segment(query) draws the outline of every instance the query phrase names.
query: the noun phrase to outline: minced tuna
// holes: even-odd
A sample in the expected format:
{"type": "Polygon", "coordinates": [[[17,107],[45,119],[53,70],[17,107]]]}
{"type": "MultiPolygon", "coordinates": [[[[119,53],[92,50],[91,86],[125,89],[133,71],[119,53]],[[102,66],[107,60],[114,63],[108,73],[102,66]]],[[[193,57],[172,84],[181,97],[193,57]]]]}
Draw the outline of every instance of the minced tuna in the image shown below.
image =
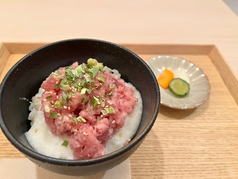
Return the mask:
{"type": "Polygon", "coordinates": [[[100,63],[93,59],[89,59],[87,64],[80,65],[76,62],[69,67],[62,67],[51,73],[49,77],[42,83],[40,91],[33,99],[30,108],[31,112],[29,118],[32,122],[32,127],[26,134],[29,143],[40,153],[54,157],[70,159],[87,159],[96,158],[113,151],[125,145],[133,136],[139,124],[142,108],[142,101],[139,92],[130,84],[121,79],[118,71],[105,67],[100,63]],[[51,132],[47,141],[44,141],[46,129],[47,127],[51,132]],[[51,141],[50,137],[54,137],[56,142],[56,149],[46,149],[55,147],[51,141]],[[42,116],[45,123],[45,129],[41,128],[42,122],[42,116]],[[129,136],[126,129],[122,129],[128,125],[129,136]],[[39,114],[41,117],[35,117],[39,114]],[[125,120],[131,120],[126,123],[125,120]],[[61,155],[61,147],[63,154],[61,155]],[[119,141],[122,137],[122,142],[119,141]],[[137,112],[134,111],[136,107],[137,112]],[[134,120],[136,122],[130,122],[134,120]],[[50,144],[48,145],[48,139],[50,144]]]}

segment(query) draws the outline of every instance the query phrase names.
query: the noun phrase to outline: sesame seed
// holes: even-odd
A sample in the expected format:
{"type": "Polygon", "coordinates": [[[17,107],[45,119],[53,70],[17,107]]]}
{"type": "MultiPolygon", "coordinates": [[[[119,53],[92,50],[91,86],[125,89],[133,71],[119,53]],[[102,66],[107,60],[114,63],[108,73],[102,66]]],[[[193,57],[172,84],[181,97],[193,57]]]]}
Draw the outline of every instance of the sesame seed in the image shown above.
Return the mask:
{"type": "Polygon", "coordinates": [[[89,133],[83,132],[83,135],[87,136],[88,134],[89,133]]]}

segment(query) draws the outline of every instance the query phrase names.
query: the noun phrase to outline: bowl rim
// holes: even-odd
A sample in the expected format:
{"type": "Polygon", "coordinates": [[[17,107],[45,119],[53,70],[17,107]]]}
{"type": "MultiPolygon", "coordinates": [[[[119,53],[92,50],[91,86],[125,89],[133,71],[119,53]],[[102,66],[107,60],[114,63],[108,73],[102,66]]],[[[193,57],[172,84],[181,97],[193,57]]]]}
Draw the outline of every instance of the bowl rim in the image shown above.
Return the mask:
{"type": "Polygon", "coordinates": [[[0,96],[1,98],[4,86],[8,79],[10,75],[17,67],[20,64],[27,58],[33,54],[46,48],[62,43],[66,43],[76,41],[89,41],[101,43],[105,43],[109,45],[112,45],[123,50],[128,52],[137,58],[147,68],[150,73],[155,84],[157,100],[157,102],[154,108],[155,110],[153,116],[151,116],[151,119],[146,126],[135,138],[125,146],[113,152],[104,155],[97,158],[80,160],[76,160],[62,159],[52,157],[41,154],[25,146],[16,139],[9,131],[7,127],[4,123],[1,106],[1,99],[0,102],[0,126],[2,131],[9,141],[13,145],[20,151],[25,155],[30,157],[30,158],[56,165],[79,166],[83,166],[95,164],[99,163],[104,162],[111,159],[116,158],[124,153],[125,153],[131,149],[143,140],[143,139],[149,132],[153,126],[156,120],[157,116],[159,112],[160,104],[160,92],[158,84],[155,76],[152,70],[149,66],[143,59],[133,52],[125,47],[114,43],[103,40],[87,38],[72,38],[74,39],[69,39],[57,41],[42,46],[32,51],[23,57],[16,63],[13,65],[4,77],[0,85],[0,96]]]}

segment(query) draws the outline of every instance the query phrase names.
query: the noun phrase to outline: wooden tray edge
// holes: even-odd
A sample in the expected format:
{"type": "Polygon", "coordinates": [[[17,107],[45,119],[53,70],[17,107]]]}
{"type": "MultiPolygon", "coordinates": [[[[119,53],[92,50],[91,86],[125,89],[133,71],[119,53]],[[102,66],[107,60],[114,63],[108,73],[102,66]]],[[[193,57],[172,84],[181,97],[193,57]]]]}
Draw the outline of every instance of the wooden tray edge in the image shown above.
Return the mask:
{"type": "Polygon", "coordinates": [[[3,43],[0,43],[0,77],[2,74],[2,70],[6,62],[10,55],[10,53],[7,48],[3,43]]]}
{"type": "Polygon", "coordinates": [[[49,43],[39,43],[35,42],[33,43],[17,42],[3,42],[3,43],[8,50],[11,54],[26,54],[31,52],[49,43]]]}
{"type": "Polygon", "coordinates": [[[155,54],[162,55],[162,54],[166,55],[181,54],[200,55],[205,55],[209,54],[214,45],[203,45],[185,44],[120,44],[123,46],[129,49],[135,53],[138,54],[155,54]]]}
{"type": "MultiPolygon", "coordinates": [[[[156,54],[160,55],[162,54],[171,55],[175,54],[177,55],[181,54],[196,55],[207,55],[211,60],[213,64],[216,68],[232,96],[238,106],[238,82],[236,77],[228,65],[215,45],[209,45],[179,44],[119,44],[125,47],[137,54],[156,54]]],[[[7,58],[12,54],[24,54],[28,53],[49,43],[46,42],[44,43],[31,43],[19,42],[5,42],[0,45],[0,74],[7,58]]]]}
{"type": "MultiPolygon", "coordinates": [[[[214,45],[206,45],[180,44],[119,44],[138,54],[169,54],[167,55],[176,54],[185,54],[183,53],[194,55],[202,54],[207,55],[209,54],[214,45]]],[[[3,43],[11,54],[19,53],[21,53],[19,54],[28,53],[34,50],[47,44],[49,43],[47,42],[37,43],[14,42],[3,42],[3,43]]]]}
{"type": "Polygon", "coordinates": [[[214,46],[211,51],[208,55],[210,58],[213,64],[216,68],[228,89],[236,103],[238,106],[238,82],[236,77],[232,70],[228,65],[221,54],[216,46],[214,46]]]}

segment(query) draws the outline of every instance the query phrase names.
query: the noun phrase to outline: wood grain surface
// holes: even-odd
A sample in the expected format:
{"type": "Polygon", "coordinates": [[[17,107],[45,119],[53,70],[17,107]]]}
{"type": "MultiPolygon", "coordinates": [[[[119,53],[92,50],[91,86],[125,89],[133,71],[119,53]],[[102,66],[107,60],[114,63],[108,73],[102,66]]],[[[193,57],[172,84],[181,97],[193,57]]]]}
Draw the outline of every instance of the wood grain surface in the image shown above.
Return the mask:
{"type": "MultiPolygon", "coordinates": [[[[131,162],[132,178],[135,179],[153,178],[164,179],[184,178],[188,179],[193,178],[238,178],[238,98],[236,93],[238,90],[238,84],[237,80],[232,73],[217,49],[212,45],[203,46],[199,45],[147,45],[125,44],[123,45],[135,52],[146,61],[152,57],[162,54],[167,54],[182,57],[194,63],[201,68],[208,77],[211,87],[210,95],[207,101],[199,107],[189,110],[176,110],[161,106],[159,115],[151,131],[137,151],[131,157],[131,162]]],[[[27,53],[43,44],[34,44],[34,46],[8,43],[9,44],[2,44],[0,51],[0,81],[4,76],[13,64],[15,63],[27,53]],[[18,51],[16,46],[20,46],[18,51]],[[8,56],[6,50],[9,54],[8,56]]],[[[0,158],[17,158],[25,157],[12,146],[0,131],[0,158]]]]}

